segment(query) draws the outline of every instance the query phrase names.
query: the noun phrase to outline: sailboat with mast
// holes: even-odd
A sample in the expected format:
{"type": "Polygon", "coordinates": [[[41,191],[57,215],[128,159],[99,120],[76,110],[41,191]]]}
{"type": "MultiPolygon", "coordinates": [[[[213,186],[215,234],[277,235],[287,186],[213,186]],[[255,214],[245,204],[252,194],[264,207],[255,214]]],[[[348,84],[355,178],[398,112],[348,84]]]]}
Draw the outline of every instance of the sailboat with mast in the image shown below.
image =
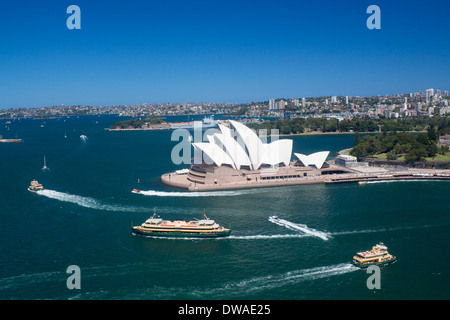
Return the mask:
{"type": "Polygon", "coordinates": [[[49,170],[49,169],[46,165],[46,158],[44,154],[44,163],[42,169],[44,171],[49,170]]]}

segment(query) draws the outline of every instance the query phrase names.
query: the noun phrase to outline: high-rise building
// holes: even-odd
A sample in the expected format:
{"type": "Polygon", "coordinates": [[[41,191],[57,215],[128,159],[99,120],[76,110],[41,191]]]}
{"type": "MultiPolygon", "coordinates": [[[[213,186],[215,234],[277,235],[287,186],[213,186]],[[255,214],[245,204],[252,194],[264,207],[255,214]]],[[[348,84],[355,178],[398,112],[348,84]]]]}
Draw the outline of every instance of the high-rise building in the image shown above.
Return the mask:
{"type": "Polygon", "coordinates": [[[305,107],[306,105],[306,99],[304,98],[302,98],[302,107],[305,107]]]}
{"type": "Polygon", "coordinates": [[[347,106],[349,103],[349,99],[347,95],[345,98],[345,102],[347,106]]]}
{"type": "Polygon", "coordinates": [[[426,102],[427,104],[430,103],[431,99],[434,95],[434,89],[432,88],[428,89],[426,91],[426,102]]]}
{"type": "Polygon", "coordinates": [[[331,104],[333,104],[337,103],[337,97],[336,96],[332,96],[331,99],[331,104]]]}
{"type": "Polygon", "coordinates": [[[269,110],[271,110],[275,109],[275,99],[269,99],[269,110]]]}
{"type": "Polygon", "coordinates": [[[283,100],[281,100],[276,103],[275,104],[275,108],[279,110],[283,110],[285,108],[286,102],[283,100]]]}
{"type": "Polygon", "coordinates": [[[404,100],[404,102],[402,110],[405,111],[407,110],[407,97],[405,97],[404,100]]]}

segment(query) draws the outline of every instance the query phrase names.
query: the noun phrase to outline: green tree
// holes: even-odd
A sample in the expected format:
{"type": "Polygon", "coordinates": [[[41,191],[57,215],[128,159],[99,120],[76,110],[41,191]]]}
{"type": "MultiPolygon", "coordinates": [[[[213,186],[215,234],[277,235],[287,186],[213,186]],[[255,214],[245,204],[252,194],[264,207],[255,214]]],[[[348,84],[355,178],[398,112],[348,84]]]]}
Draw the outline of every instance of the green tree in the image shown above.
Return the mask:
{"type": "Polygon", "coordinates": [[[429,137],[430,136],[424,133],[420,133],[418,134],[417,134],[416,138],[417,142],[421,143],[421,144],[426,146],[430,144],[429,137]]]}
{"type": "Polygon", "coordinates": [[[413,149],[410,151],[405,155],[405,160],[408,162],[421,161],[427,156],[427,152],[423,147],[417,149],[413,149]]]}
{"type": "Polygon", "coordinates": [[[432,143],[433,144],[430,144],[425,147],[428,157],[433,157],[433,159],[436,155],[438,151],[438,148],[436,144],[432,143]]]}
{"type": "Polygon", "coordinates": [[[434,125],[430,124],[427,130],[428,138],[431,141],[436,142],[437,140],[437,135],[436,131],[434,127],[434,125]]]}
{"type": "Polygon", "coordinates": [[[395,154],[395,152],[391,151],[387,153],[386,158],[388,160],[396,160],[397,158],[395,154]]]}
{"type": "Polygon", "coordinates": [[[356,133],[355,131],[354,140],[354,146],[357,146],[360,142],[361,139],[358,130],[356,133]]]}
{"type": "Polygon", "coordinates": [[[359,143],[358,145],[351,149],[350,154],[356,157],[357,157],[358,161],[362,160],[362,159],[368,155],[368,154],[365,148],[363,143],[359,143]]]}

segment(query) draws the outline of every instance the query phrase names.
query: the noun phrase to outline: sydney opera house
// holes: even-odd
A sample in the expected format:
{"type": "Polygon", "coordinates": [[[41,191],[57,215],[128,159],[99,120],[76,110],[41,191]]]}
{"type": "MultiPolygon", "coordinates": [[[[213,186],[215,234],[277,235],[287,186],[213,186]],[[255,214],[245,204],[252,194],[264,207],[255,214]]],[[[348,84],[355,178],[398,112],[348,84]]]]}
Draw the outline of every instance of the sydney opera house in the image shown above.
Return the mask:
{"type": "Polygon", "coordinates": [[[323,183],[326,175],[349,172],[343,168],[326,163],[329,151],[318,152],[308,155],[293,152],[293,139],[274,139],[269,143],[264,143],[255,132],[238,121],[228,120],[219,125],[219,129],[207,136],[208,142],[197,142],[191,143],[196,153],[190,168],[162,175],[161,179],[164,184],[193,191],[216,190],[246,188],[315,183],[323,183]]]}

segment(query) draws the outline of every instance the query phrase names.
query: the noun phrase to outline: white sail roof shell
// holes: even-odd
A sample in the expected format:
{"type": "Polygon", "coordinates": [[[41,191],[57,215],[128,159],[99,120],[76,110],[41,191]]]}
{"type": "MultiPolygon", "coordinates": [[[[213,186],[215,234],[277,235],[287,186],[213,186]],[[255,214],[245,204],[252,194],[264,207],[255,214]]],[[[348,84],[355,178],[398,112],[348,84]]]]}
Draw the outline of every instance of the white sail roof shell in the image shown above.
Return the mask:
{"type": "Polygon", "coordinates": [[[304,166],[314,165],[317,169],[321,169],[324,163],[330,152],[331,151],[321,151],[323,152],[318,152],[308,155],[306,155],[298,153],[294,153],[295,156],[302,162],[304,166]]]}
{"type": "Polygon", "coordinates": [[[265,150],[264,146],[260,139],[255,132],[244,125],[236,121],[229,120],[230,124],[232,125],[236,132],[236,134],[241,145],[245,145],[248,156],[251,162],[252,169],[254,170],[260,167],[262,160],[263,154],[265,150]]]}
{"type": "MultiPolygon", "coordinates": [[[[290,162],[293,148],[293,141],[290,139],[275,140],[270,143],[263,143],[253,130],[249,129],[245,125],[229,119],[230,127],[219,124],[219,130],[214,133],[207,136],[208,143],[193,143],[194,148],[199,152],[204,154],[203,159],[209,164],[214,164],[218,166],[225,164],[229,165],[236,169],[240,169],[243,167],[248,167],[253,170],[261,169],[261,165],[268,165],[272,167],[282,164],[288,166],[290,162]]],[[[328,150],[307,155],[295,153],[295,156],[306,166],[312,165],[319,169],[321,169],[330,152],[328,150]]]]}
{"type": "Polygon", "coordinates": [[[262,157],[261,164],[265,164],[273,166],[278,165],[282,163],[286,166],[288,166],[290,162],[291,158],[293,143],[292,139],[283,139],[274,141],[269,144],[264,144],[264,152],[262,157]]]}
{"type": "Polygon", "coordinates": [[[214,134],[214,138],[218,140],[225,150],[224,150],[233,161],[236,169],[240,169],[243,166],[247,166],[251,167],[251,163],[249,158],[247,154],[240,144],[233,137],[231,129],[219,124],[219,127],[222,133],[223,134],[214,134]]]}
{"type": "MultiPolygon", "coordinates": [[[[210,161],[214,163],[218,166],[225,164],[231,165],[234,169],[235,168],[233,160],[231,159],[227,153],[223,151],[223,149],[218,146],[218,145],[210,143],[193,143],[194,148],[200,151],[209,158],[210,161]]],[[[208,163],[208,159],[203,159],[208,163]]]]}

